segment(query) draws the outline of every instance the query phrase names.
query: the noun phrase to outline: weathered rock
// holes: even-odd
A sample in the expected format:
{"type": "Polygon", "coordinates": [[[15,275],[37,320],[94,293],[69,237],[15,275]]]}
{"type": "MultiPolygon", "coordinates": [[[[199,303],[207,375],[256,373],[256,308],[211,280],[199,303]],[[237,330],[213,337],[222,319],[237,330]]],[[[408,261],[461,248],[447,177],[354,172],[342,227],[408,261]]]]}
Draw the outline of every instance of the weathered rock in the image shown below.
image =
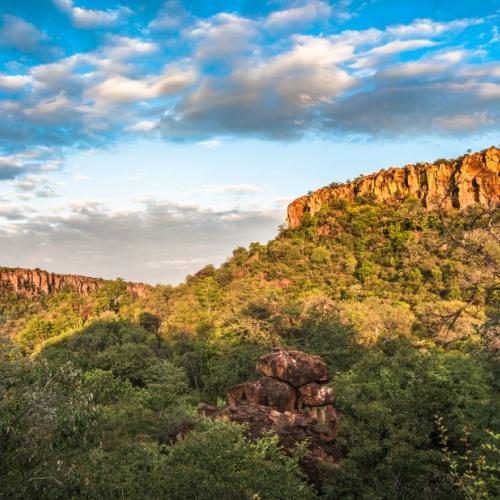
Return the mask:
{"type": "Polygon", "coordinates": [[[333,402],[333,389],[325,385],[320,385],[316,383],[310,383],[299,388],[299,407],[308,406],[318,406],[331,405],[333,402]]]}
{"type": "Polygon", "coordinates": [[[331,405],[309,408],[306,413],[314,424],[314,431],[320,435],[320,439],[324,442],[330,442],[334,440],[337,435],[337,429],[338,417],[336,412],[331,405]]]}
{"type": "MultiPolygon", "coordinates": [[[[106,280],[76,275],[67,275],[51,273],[38,269],[8,268],[0,267],[0,282],[9,287],[13,292],[26,297],[33,297],[43,295],[51,295],[60,291],[65,287],[71,288],[77,293],[83,295],[88,295],[94,292],[101,286],[106,283],[106,280]]],[[[147,285],[140,283],[135,283],[127,282],[127,290],[136,296],[141,297],[145,295],[147,290],[147,285]]]]}
{"type": "Polygon", "coordinates": [[[251,402],[271,407],[281,412],[294,410],[297,406],[297,394],[295,389],[288,383],[269,377],[264,377],[254,382],[244,383],[231,388],[226,392],[229,405],[247,404],[251,402]]]}
{"type": "Polygon", "coordinates": [[[282,445],[288,449],[292,448],[299,442],[309,437],[311,444],[311,450],[322,450],[321,453],[317,451],[323,457],[329,455],[333,450],[330,446],[336,436],[337,422],[337,415],[331,406],[311,409],[303,413],[293,412],[280,412],[270,407],[253,403],[241,405],[231,404],[216,415],[238,423],[246,424],[250,437],[254,439],[258,438],[269,432],[275,432],[278,436],[282,445]]]}
{"type": "Polygon", "coordinates": [[[433,164],[408,165],[403,168],[392,168],[375,173],[344,184],[325,187],[314,192],[310,195],[299,198],[288,206],[288,226],[294,228],[299,227],[306,212],[313,215],[334,200],[354,201],[359,196],[371,196],[379,203],[394,203],[411,197],[420,201],[424,207],[430,210],[440,208],[449,209],[454,208],[462,210],[476,204],[490,209],[496,207],[500,202],[500,149],[492,147],[484,151],[464,156],[457,160],[437,162],[433,164]]]}
{"type": "Polygon", "coordinates": [[[257,363],[257,370],[264,375],[278,379],[287,382],[297,388],[313,382],[328,382],[328,372],[327,365],[321,357],[314,355],[304,353],[300,351],[276,349],[271,352],[260,357],[257,363]]]}

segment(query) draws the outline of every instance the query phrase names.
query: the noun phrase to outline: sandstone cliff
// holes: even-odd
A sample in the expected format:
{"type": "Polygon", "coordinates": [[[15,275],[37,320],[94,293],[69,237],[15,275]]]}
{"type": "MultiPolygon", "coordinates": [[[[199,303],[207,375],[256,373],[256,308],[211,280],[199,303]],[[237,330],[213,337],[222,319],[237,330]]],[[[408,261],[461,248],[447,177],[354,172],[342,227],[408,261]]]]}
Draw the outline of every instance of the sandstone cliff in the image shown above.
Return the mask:
{"type": "Polygon", "coordinates": [[[446,209],[456,208],[461,210],[477,204],[487,208],[494,208],[500,203],[500,149],[493,147],[481,152],[468,155],[456,160],[438,161],[432,164],[424,164],[408,165],[403,168],[392,168],[360,178],[348,183],[324,187],[307,196],[300,197],[288,206],[288,226],[293,229],[300,225],[305,213],[315,214],[332,200],[341,200],[352,201],[359,196],[370,196],[382,203],[394,203],[410,197],[420,200],[423,206],[430,210],[442,207],[446,209]]]}
{"type": "MultiPolygon", "coordinates": [[[[50,273],[39,269],[8,268],[0,267],[0,282],[9,285],[14,292],[27,297],[31,297],[43,295],[51,295],[60,291],[63,287],[68,286],[72,288],[78,293],[84,295],[88,295],[96,290],[106,282],[106,280],[76,275],[67,275],[50,273]]],[[[128,290],[135,295],[141,297],[146,293],[147,285],[140,283],[127,283],[128,290]]]]}

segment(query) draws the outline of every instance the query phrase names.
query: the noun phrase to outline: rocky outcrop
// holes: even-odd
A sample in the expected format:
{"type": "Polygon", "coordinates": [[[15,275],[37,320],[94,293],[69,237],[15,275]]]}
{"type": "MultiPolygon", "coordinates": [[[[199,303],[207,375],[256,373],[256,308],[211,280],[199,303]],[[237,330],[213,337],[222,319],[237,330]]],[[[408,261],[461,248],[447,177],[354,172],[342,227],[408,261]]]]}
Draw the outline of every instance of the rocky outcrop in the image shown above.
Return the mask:
{"type": "Polygon", "coordinates": [[[321,357],[292,350],[274,349],[273,351],[260,357],[257,363],[257,370],[264,376],[255,382],[250,382],[230,388],[227,392],[227,407],[221,410],[203,404],[199,411],[214,418],[221,418],[246,425],[251,438],[256,439],[270,432],[276,433],[285,449],[290,449],[305,439],[309,440],[309,457],[304,465],[308,471],[314,471],[319,461],[334,461],[338,456],[338,448],[335,444],[338,418],[333,406],[333,390],[326,385],[328,378],[327,365],[321,357]]]}
{"type": "Polygon", "coordinates": [[[297,388],[313,382],[328,382],[328,374],[327,365],[321,357],[304,353],[300,351],[276,349],[271,352],[260,357],[257,363],[257,370],[264,375],[278,379],[286,382],[297,388]]]}
{"type": "MultiPolygon", "coordinates": [[[[95,291],[107,281],[101,279],[75,275],[56,274],[37,269],[32,270],[20,268],[4,268],[0,267],[0,282],[7,286],[15,293],[27,297],[34,297],[44,295],[51,295],[60,291],[65,287],[69,287],[76,291],[76,293],[83,295],[88,295],[95,291]]],[[[135,295],[140,297],[145,295],[147,289],[147,285],[140,283],[127,283],[128,290],[135,295]]]]}
{"type": "Polygon", "coordinates": [[[271,407],[281,412],[292,411],[297,407],[297,394],[295,389],[289,384],[271,377],[263,377],[255,382],[247,383],[236,386],[229,389],[226,394],[229,405],[235,405],[247,403],[254,403],[271,407]]]}
{"type": "Polygon", "coordinates": [[[350,202],[361,196],[369,196],[380,203],[396,203],[408,198],[414,198],[420,201],[424,207],[430,210],[439,208],[450,209],[454,208],[462,210],[473,205],[478,205],[491,209],[496,207],[500,201],[500,149],[492,147],[481,152],[468,155],[456,160],[444,160],[429,164],[408,165],[403,168],[392,168],[360,178],[348,183],[328,186],[300,198],[291,203],[288,208],[288,227],[293,228],[299,227],[306,213],[313,215],[334,200],[344,200],[350,202]]]}

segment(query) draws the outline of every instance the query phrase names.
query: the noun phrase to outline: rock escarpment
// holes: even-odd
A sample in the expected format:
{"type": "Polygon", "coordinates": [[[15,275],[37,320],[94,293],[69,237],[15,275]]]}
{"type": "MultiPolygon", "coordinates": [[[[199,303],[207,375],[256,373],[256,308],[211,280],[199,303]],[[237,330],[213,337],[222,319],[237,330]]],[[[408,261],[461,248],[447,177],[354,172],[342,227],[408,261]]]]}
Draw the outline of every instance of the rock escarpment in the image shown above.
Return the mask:
{"type": "Polygon", "coordinates": [[[307,196],[300,197],[288,206],[288,227],[293,228],[299,227],[306,213],[313,215],[334,200],[344,200],[350,202],[361,196],[371,196],[376,201],[383,203],[394,203],[409,198],[414,198],[420,201],[424,207],[430,210],[439,208],[463,210],[472,205],[478,205],[491,209],[496,207],[500,202],[500,149],[493,147],[481,152],[468,155],[456,160],[444,160],[429,164],[408,165],[403,168],[392,168],[360,178],[348,183],[324,187],[307,196]]]}
{"type": "Polygon", "coordinates": [[[258,380],[233,387],[227,391],[227,400],[228,406],[221,410],[204,405],[201,411],[214,417],[223,418],[247,425],[249,435],[253,438],[258,438],[269,432],[277,433],[282,445],[287,449],[291,449],[299,442],[308,439],[310,443],[310,455],[305,466],[313,469],[319,461],[334,461],[338,454],[338,449],[335,444],[338,418],[333,406],[333,390],[325,384],[329,381],[327,366],[324,360],[320,357],[293,350],[274,349],[273,351],[260,357],[257,363],[257,370],[264,376],[258,380]]]}
{"type": "MultiPolygon", "coordinates": [[[[95,291],[106,282],[106,280],[76,275],[67,275],[51,273],[39,269],[5,268],[0,268],[0,283],[7,285],[14,293],[27,297],[34,297],[42,295],[51,295],[60,291],[65,287],[69,287],[75,290],[76,293],[83,295],[88,295],[95,291]]],[[[148,286],[141,283],[127,283],[128,290],[135,295],[140,297],[145,295],[148,286]]]]}

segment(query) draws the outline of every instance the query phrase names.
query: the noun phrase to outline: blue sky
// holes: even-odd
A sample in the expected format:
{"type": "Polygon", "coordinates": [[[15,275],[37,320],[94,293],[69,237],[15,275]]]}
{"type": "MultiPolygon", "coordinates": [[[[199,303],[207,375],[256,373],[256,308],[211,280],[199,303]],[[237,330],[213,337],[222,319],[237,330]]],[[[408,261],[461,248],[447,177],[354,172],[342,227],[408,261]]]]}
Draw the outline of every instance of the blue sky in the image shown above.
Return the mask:
{"type": "Polygon", "coordinates": [[[470,1],[429,0],[397,2],[386,0],[200,1],[0,0],[0,264],[156,282],[177,282],[209,262],[221,263],[236,246],[273,237],[291,199],[317,187],[390,166],[453,156],[499,143],[498,122],[500,107],[500,4],[498,0],[470,1]]]}

